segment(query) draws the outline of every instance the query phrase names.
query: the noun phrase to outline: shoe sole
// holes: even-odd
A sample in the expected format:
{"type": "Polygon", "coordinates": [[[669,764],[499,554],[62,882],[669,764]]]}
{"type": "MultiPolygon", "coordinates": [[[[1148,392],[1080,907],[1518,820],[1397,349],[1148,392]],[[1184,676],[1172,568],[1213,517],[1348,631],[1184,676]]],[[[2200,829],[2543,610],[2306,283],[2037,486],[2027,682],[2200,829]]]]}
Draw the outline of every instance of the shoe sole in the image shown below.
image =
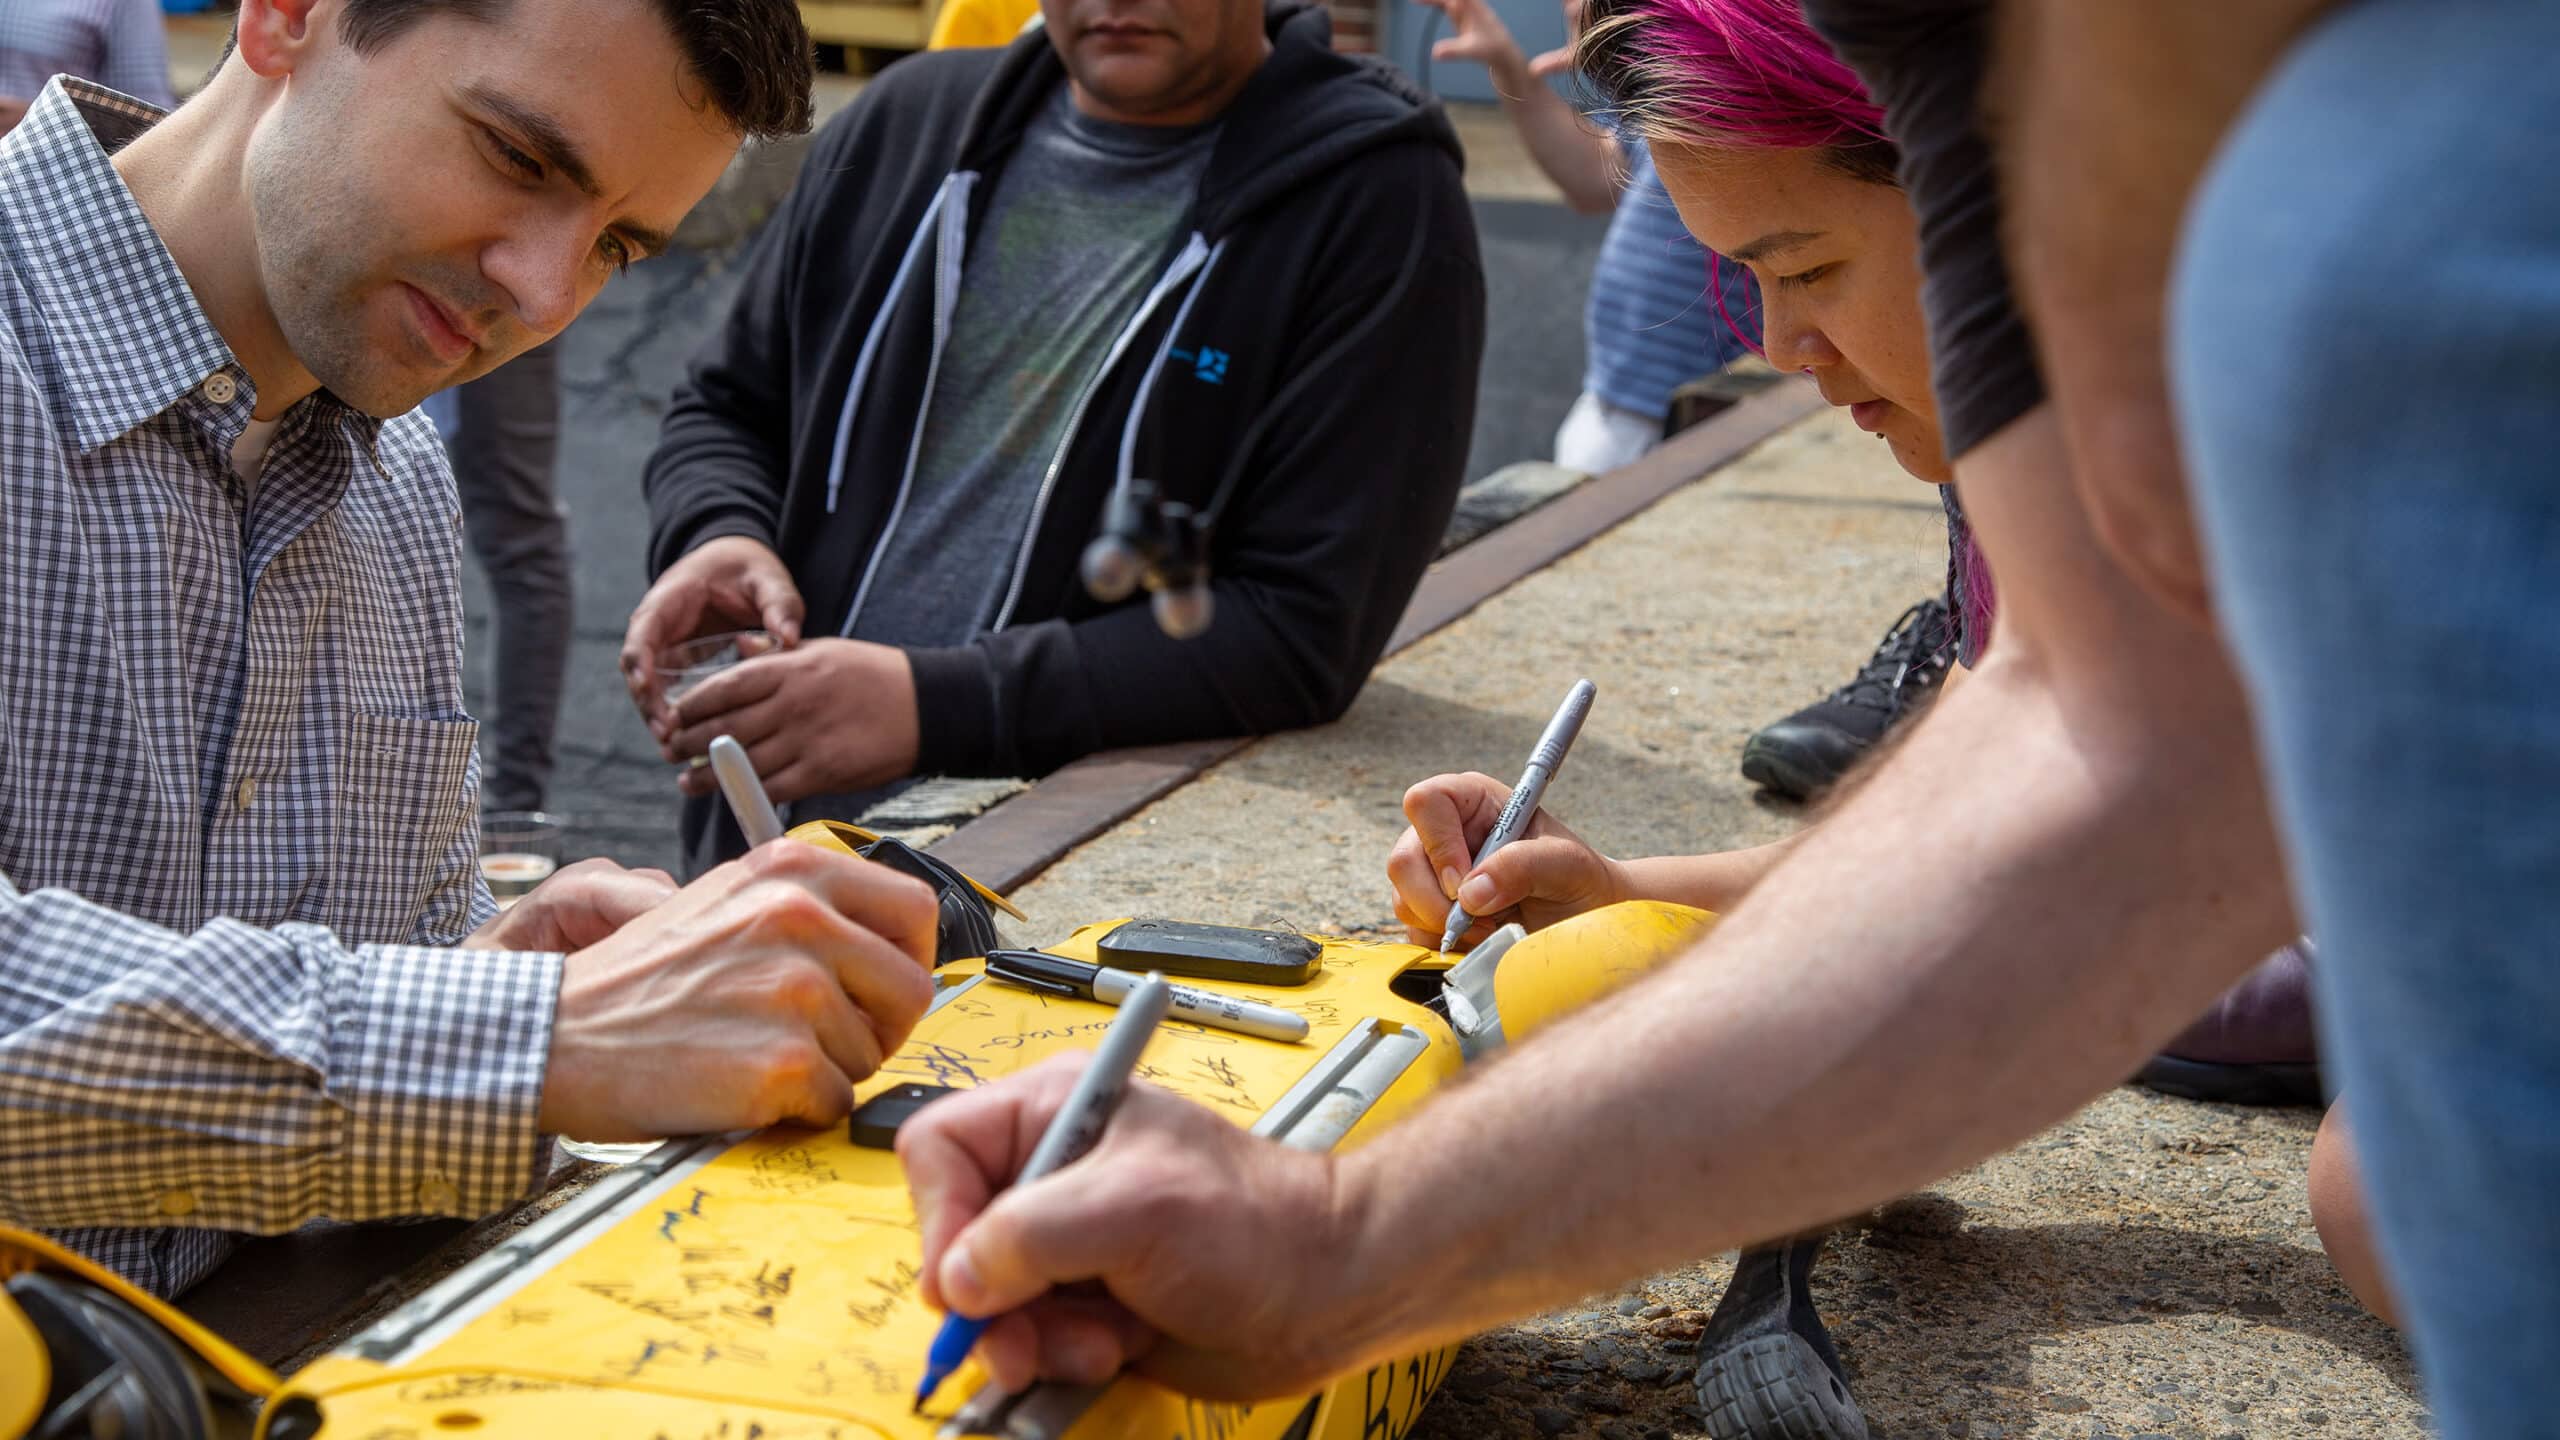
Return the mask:
{"type": "Polygon", "coordinates": [[[1791,1332],[1742,1337],[1702,1361],[1694,1385],[1710,1440],[1869,1440],[1869,1430],[1849,1394],[1809,1343],[1791,1332]]]}
{"type": "Polygon", "coordinates": [[[2320,1065],[2313,1063],[2232,1064],[2194,1061],[2161,1054],[2146,1063],[2133,1079],[2135,1085],[2169,1096],[2196,1101],[2262,1107],[2317,1107],[2325,1105],[2320,1065]]]}
{"type": "Polygon", "coordinates": [[[1741,773],[1746,780],[1784,798],[1802,801],[1810,799],[1830,783],[1830,776],[1808,771],[1786,754],[1754,743],[1746,746],[1741,762],[1741,773]]]}

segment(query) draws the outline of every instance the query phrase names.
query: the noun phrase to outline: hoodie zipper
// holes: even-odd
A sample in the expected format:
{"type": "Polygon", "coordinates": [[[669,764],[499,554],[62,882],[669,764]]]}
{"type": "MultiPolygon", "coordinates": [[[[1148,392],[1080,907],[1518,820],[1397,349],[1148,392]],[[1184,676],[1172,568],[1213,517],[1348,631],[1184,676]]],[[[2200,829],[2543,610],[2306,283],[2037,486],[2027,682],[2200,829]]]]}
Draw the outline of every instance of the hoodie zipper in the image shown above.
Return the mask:
{"type": "Polygon", "coordinates": [[[1196,279],[1166,329],[1140,386],[1124,425],[1116,475],[1116,488],[1124,490],[1134,481],[1134,452],[1142,420],[1172,349],[1187,322],[1193,307],[1209,284],[1227,241],[1221,240],[1209,248],[1196,279]]]}
{"type": "MultiPolygon", "coordinates": [[[[874,546],[838,633],[849,638],[888,550],[893,542],[911,493],[923,437],[943,356],[948,342],[965,253],[969,200],[977,176],[972,172],[957,172],[947,181],[944,195],[936,203],[940,221],[936,252],[933,300],[933,343],[900,483],[891,511],[874,546]]],[[[849,393],[830,485],[830,510],[835,489],[840,482],[856,396],[849,393]]],[[[874,341],[904,287],[895,284],[875,325],[874,341]]],[[[868,367],[868,353],[857,363],[857,380],[868,367]]],[[[933,224],[935,216],[929,212],[918,232],[933,224]]]]}
{"type": "MultiPolygon", "coordinates": [[[[1019,544],[1005,598],[989,631],[1002,632],[1010,622],[1026,583],[1028,563],[1039,536],[1041,525],[1068,456],[1101,383],[1114,370],[1136,336],[1171,292],[1203,273],[1214,252],[1203,236],[1195,232],[1114,342],[1101,364],[1087,377],[1070,412],[1065,430],[1047,467],[1019,544]]],[[[1161,355],[1132,403],[1132,420],[1146,404],[1148,387],[1161,365],[1161,355]]],[[[1131,448],[1123,437],[1122,460],[1125,471],[1131,448]]]]}

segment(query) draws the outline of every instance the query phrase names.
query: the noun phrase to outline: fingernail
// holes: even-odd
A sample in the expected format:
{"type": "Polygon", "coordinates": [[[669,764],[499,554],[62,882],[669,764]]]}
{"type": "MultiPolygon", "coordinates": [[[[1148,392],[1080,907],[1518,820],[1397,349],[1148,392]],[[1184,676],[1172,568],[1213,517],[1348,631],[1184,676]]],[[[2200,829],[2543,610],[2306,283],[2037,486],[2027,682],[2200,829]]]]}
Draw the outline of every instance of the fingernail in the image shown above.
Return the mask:
{"type": "Polygon", "coordinates": [[[1462,872],[1453,866],[1443,866],[1439,873],[1439,877],[1444,898],[1456,898],[1463,878],[1462,872]]]}
{"type": "Polygon", "coordinates": [[[975,1316],[981,1313],[979,1303],[983,1297],[983,1286],[969,1248],[965,1243],[955,1242],[946,1253],[941,1269],[941,1289],[947,1308],[956,1313],[975,1316]]]}
{"type": "Polygon", "coordinates": [[[1495,885],[1487,876],[1478,875],[1467,880],[1458,890],[1455,897],[1458,903],[1471,914],[1481,914],[1493,908],[1492,903],[1495,897],[1495,885]]]}
{"type": "Polygon", "coordinates": [[[1113,1379],[1121,1367],[1118,1349],[1100,1336],[1083,1336],[1069,1342],[1065,1365],[1071,1379],[1082,1384],[1100,1384],[1113,1379]]]}

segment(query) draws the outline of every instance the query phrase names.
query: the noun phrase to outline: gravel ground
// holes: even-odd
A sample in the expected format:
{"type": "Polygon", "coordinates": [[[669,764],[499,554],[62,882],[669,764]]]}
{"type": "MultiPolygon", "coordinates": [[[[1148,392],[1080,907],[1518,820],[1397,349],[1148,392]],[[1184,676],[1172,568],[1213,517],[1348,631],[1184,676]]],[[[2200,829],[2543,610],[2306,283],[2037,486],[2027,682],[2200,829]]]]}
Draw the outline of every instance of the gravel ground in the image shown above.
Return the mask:
{"type": "MultiPolygon", "coordinates": [[[[1740,742],[1752,729],[1844,680],[1891,619],[1937,584],[1943,551],[1936,504],[1852,427],[1829,415],[1800,426],[1388,663],[1342,724],[1261,742],[1072,856],[1018,894],[1042,939],[1094,918],[1136,911],[1326,931],[1377,931],[1389,922],[1382,868],[1406,784],[1452,765],[1508,772],[1577,673],[1597,679],[1601,700],[1549,803],[1602,847],[1620,855],[1758,843],[1799,823],[1795,809],[1755,798],[1734,770],[1740,742]]],[[[2080,1439],[2423,1435],[2425,1418],[2399,1341],[2356,1307],[2319,1252],[2301,1179],[2317,1115],[2198,1106],[2122,1089],[2024,1146],[1845,1230],[1817,1271],[1818,1294],[1876,1436],[2080,1439]]],[[[1703,1436],[1688,1390],[1697,1336],[1730,1268],[1722,1257],[1487,1336],[1469,1345],[1418,1433],[1439,1440],[1588,1435],[1616,1439],[1703,1436]]]]}

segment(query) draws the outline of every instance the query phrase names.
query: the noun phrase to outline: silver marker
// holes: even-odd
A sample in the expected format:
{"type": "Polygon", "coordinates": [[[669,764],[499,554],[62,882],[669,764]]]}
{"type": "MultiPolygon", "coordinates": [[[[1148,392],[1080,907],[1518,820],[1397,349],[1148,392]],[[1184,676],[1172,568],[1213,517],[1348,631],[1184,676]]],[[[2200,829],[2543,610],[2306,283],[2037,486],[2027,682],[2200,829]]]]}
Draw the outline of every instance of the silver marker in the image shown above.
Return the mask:
{"type": "MultiPolygon", "coordinates": [[[[1052,1119],[1025,1165],[1011,1184],[1017,1187],[1029,1184],[1081,1157],[1098,1143],[1126,1089],[1136,1065],[1170,1006],[1170,984],[1158,973],[1147,975],[1106,1032],[1098,1051],[1052,1119]]],[[[932,1343],[913,1409],[918,1413],[939,1385],[965,1360],[992,1317],[968,1317],[948,1312],[932,1343]]]]}
{"type": "MultiPolygon", "coordinates": [[[[1596,697],[1596,686],[1587,677],[1575,682],[1540,739],[1521,778],[1469,869],[1470,875],[1524,830],[1541,802],[1547,786],[1577,736],[1596,697]]],[[[1451,951],[1474,919],[1453,898],[1439,948],[1443,953],[1451,951]]]]}
{"type": "Polygon", "coordinates": [[[783,835],[783,827],[742,746],[728,735],[713,738],[708,748],[710,762],[721,789],[751,849],[783,835]]]}

